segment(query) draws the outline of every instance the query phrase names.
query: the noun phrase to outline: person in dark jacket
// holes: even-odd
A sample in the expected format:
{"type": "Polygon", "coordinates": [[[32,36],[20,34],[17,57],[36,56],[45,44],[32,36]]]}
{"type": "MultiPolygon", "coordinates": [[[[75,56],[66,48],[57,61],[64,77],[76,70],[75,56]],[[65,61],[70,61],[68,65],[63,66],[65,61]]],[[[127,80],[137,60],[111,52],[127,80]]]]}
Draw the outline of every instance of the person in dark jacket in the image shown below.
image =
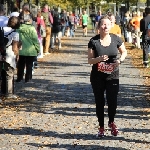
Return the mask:
{"type": "Polygon", "coordinates": [[[55,42],[56,44],[56,39],[58,39],[58,47],[60,50],[61,46],[61,39],[62,35],[61,28],[61,21],[60,12],[59,14],[58,9],[56,9],[54,10],[53,19],[53,25],[52,29],[51,42],[51,49],[55,48],[54,47],[55,42]]]}
{"type": "Polygon", "coordinates": [[[116,12],[115,21],[116,19],[116,24],[120,26],[121,24],[121,18],[118,12],[116,12]]]}
{"type": "Polygon", "coordinates": [[[145,10],[145,15],[146,15],[142,20],[141,18],[140,25],[140,30],[142,33],[142,41],[143,55],[143,61],[144,67],[148,68],[149,66],[148,62],[149,64],[148,57],[148,50],[150,42],[150,40],[147,35],[148,26],[150,23],[150,8],[148,7],[146,7],[145,10]]]}
{"type": "Polygon", "coordinates": [[[60,15],[61,17],[62,31],[62,37],[64,37],[65,33],[65,32],[67,25],[68,20],[67,15],[65,10],[64,9],[60,15]]]}

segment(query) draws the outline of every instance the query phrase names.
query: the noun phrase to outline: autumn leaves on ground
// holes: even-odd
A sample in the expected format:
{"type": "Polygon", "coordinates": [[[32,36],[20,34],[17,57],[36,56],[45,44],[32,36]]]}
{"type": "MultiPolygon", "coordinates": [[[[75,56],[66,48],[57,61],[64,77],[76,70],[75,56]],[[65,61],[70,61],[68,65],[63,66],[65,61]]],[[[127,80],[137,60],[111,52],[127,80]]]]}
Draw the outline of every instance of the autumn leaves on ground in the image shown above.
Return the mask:
{"type": "MultiPolygon", "coordinates": [[[[143,53],[141,49],[134,48],[132,44],[126,43],[126,47],[128,52],[128,55],[131,56],[132,60],[132,64],[138,69],[140,70],[141,75],[144,79],[144,85],[147,86],[147,91],[145,91],[145,94],[146,98],[149,102],[150,104],[150,68],[144,68],[143,65],[142,60],[143,62],[142,57],[143,59],[143,53]]],[[[146,111],[150,112],[150,108],[149,110],[146,111]]]]}

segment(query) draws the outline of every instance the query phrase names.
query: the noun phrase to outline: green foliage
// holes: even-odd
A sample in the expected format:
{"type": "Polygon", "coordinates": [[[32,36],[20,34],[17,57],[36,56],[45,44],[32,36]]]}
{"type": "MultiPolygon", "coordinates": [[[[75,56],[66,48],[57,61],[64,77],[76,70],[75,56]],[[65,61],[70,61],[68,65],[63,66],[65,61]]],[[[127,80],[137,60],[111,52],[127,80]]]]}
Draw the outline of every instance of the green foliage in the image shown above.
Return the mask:
{"type": "MultiPolygon", "coordinates": [[[[104,0],[37,0],[39,1],[41,6],[46,3],[51,7],[53,6],[57,7],[58,5],[63,9],[71,10],[76,8],[76,7],[80,8],[78,7],[86,8],[92,1],[96,6],[100,6],[102,1],[104,0]]],[[[146,2],[146,0],[106,0],[107,2],[107,3],[102,5],[103,10],[107,10],[105,9],[109,8],[109,3],[116,3],[117,5],[120,4],[126,3],[128,1],[130,2],[130,6],[138,4],[137,3],[137,1],[144,2],[146,2]]],[[[36,4],[36,0],[32,0],[32,3],[36,4]]]]}

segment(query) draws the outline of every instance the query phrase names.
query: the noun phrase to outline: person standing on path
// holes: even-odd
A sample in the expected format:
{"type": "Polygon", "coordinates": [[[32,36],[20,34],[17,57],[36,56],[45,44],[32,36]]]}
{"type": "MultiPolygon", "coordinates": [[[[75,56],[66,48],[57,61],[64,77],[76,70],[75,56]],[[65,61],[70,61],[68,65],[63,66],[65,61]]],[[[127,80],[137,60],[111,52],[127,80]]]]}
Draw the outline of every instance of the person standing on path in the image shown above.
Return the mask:
{"type": "Polygon", "coordinates": [[[21,25],[18,31],[19,33],[19,37],[22,42],[22,50],[19,51],[19,58],[17,68],[17,77],[16,82],[21,82],[23,79],[24,73],[24,69],[26,65],[26,67],[25,82],[29,82],[32,78],[32,73],[33,63],[35,59],[35,55],[36,57],[40,51],[40,44],[39,44],[37,32],[35,28],[32,24],[32,20],[28,20],[30,21],[22,24],[21,25]]]}
{"type": "Polygon", "coordinates": [[[131,19],[130,23],[133,29],[133,39],[132,37],[133,41],[132,39],[134,45],[136,45],[134,46],[140,49],[141,48],[140,41],[141,34],[140,29],[140,20],[142,19],[140,11],[139,11],[137,12],[136,12],[135,16],[131,19]]]}
{"type": "Polygon", "coordinates": [[[99,30],[97,29],[99,20],[100,20],[101,16],[101,11],[98,11],[96,16],[95,19],[96,23],[95,27],[96,31],[96,34],[99,34],[99,30]]]}
{"type": "Polygon", "coordinates": [[[116,12],[115,21],[116,19],[116,24],[120,26],[121,24],[121,18],[118,12],[116,12]]]}
{"type": "Polygon", "coordinates": [[[54,9],[53,20],[52,34],[51,37],[51,45],[50,45],[52,50],[54,50],[55,45],[56,41],[57,38],[58,41],[58,49],[61,49],[61,41],[62,33],[61,26],[62,28],[61,22],[61,18],[60,13],[59,13],[57,8],[54,9]]]}
{"type": "Polygon", "coordinates": [[[146,16],[144,18],[140,20],[140,30],[142,33],[142,41],[143,55],[143,64],[145,68],[148,68],[149,67],[148,62],[149,64],[148,56],[149,58],[148,54],[148,50],[150,41],[147,33],[148,29],[148,25],[150,24],[150,8],[148,7],[146,7],[145,10],[145,14],[146,16]]]}
{"type": "Polygon", "coordinates": [[[82,24],[83,32],[83,36],[85,36],[86,38],[87,34],[87,30],[88,18],[88,14],[87,16],[86,11],[84,11],[82,17],[82,24]]]}
{"type": "Polygon", "coordinates": [[[92,25],[92,32],[95,33],[96,25],[96,15],[94,14],[89,17],[91,17],[92,25]]]}
{"type": "Polygon", "coordinates": [[[42,15],[46,26],[46,37],[44,37],[43,41],[44,39],[44,42],[43,51],[45,55],[49,54],[50,41],[51,35],[51,30],[53,22],[53,17],[51,13],[50,11],[49,13],[49,8],[47,4],[46,4],[43,9],[42,11],[42,15]]]}
{"type": "Polygon", "coordinates": [[[45,28],[45,23],[43,19],[43,17],[41,13],[41,10],[39,10],[37,14],[37,30],[36,28],[37,32],[38,38],[40,45],[40,52],[37,58],[43,58],[43,39],[46,35],[46,29],[45,31],[46,26],[45,28]]]}
{"type": "Polygon", "coordinates": [[[111,22],[109,16],[105,15],[107,16],[102,16],[98,24],[98,27],[101,33],[91,38],[88,44],[88,62],[89,64],[93,64],[91,73],[90,78],[90,80],[92,87],[95,99],[96,107],[96,114],[98,118],[99,125],[100,127],[98,133],[98,137],[104,137],[104,102],[104,93],[106,90],[106,97],[108,105],[108,112],[109,120],[108,125],[111,129],[111,134],[115,136],[117,136],[118,132],[117,126],[114,122],[114,118],[116,113],[117,103],[117,98],[119,87],[119,66],[124,60],[127,55],[127,51],[124,44],[122,40],[119,36],[110,33],[111,26],[111,22]],[[120,58],[117,58],[118,53],[118,49],[121,55],[120,58]]]}
{"type": "Polygon", "coordinates": [[[66,12],[66,10],[62,10],[61,15],[60,13],[61,18],[62,30],[62,37],[66,36],[65,35],[66,28],[68,20],[66,12]]]}
{"type": "Polygon", "coordinates": [[[129,12],[126,12],[124,15],[124,17],[122,23],[122,32],[124,36],[125,42],[132,43],[132,39],[131,34],[132,28],[130,24],[130,20],[132,19],[130,16],[129,12]]]}
{"type": "Polygon", "coordinates": [[[74,17],[71,10],[69,13],[68,22],[69,20],[68,24],[69,22],[70,35],[70,37],[74,37],[75,36],[74,31],[74,27],[75,19],[75,15],[74,17]]]}

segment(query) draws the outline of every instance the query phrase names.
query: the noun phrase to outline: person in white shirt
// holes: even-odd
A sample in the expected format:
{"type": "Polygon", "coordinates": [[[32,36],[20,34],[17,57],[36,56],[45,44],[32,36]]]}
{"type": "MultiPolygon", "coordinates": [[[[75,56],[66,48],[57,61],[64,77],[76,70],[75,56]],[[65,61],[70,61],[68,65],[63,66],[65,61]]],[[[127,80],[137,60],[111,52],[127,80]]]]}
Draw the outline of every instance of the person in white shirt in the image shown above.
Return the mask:
{"type": "Polygon", "coordinates": [[[19,17],[19,11],[17,7],[14,7],[12,13],[11,12],[10,17],[14,16],[19,17]]]}
{"type": "Polygon", "coordinates": [[[5,93],[2,93],[4,97],[6,97],[8,99],[16,99],[17,97],[18,96],[14,95],[13,84],[14,80],[14,71],[16,68],[16,63],[18,55],[19,45],[19,32],[18,34],[15,30],[19,28],[20,24],[19,18],[14,16],[12,18],[11,16],[9,20],[8,21],[8,27],[4,27],[4,36],[7,37],[8,41],[6,45],[6,56],[5,60],[0,60],[0,72],[4,69],[6,73],[6,80],[5,82],[2,77],[2,81],[1,85],[6,85],[5,93]]]}

